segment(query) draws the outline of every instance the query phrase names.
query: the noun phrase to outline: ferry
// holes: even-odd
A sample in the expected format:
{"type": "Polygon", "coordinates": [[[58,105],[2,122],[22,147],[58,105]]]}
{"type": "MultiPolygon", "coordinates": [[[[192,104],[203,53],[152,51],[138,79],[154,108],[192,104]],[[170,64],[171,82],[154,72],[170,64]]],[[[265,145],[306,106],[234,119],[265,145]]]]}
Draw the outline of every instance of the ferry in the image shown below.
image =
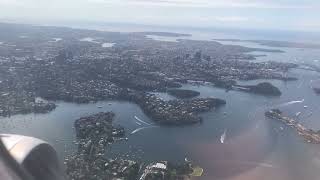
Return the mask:
{"type": "Polygon", "coordinates": [[[223,144],[225,140],[226,136],[226,129],[223,134],[222,134],[220,138],[220,142],[223,144]]]}

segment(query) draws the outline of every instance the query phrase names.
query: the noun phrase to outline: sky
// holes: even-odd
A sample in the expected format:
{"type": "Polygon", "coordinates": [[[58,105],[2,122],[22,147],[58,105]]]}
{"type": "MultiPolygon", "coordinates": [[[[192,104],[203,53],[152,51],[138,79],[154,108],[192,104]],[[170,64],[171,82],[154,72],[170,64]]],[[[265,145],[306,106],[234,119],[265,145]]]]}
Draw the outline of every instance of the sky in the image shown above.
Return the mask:
{"type": "Polygon", "coordinates": [[[320,32],[320,0],[0,0],[0,20],[14,20],[26,22],[42,22],[73,21],[130,23],[139,24],[169,26],[212,27],[252,28],[259,29],[289,30],[308,31],[320,32]]]}

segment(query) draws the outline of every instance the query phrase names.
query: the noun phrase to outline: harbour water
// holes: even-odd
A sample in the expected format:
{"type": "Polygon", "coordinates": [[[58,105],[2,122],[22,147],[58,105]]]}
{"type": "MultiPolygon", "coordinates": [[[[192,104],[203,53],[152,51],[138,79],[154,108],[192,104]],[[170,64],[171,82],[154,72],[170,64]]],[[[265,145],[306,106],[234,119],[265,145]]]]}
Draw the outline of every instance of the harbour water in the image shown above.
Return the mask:
{"type": "MultiPolygon", "coordinates": [[[[202,179],[210,180],[215,179],[228,179],[236,180],[249,179],[310,180],[318,179],[320,167],[320,145],[307,144],[293,130],[278,122],[264,118],[264,112],[271,108],[278,107],[290,116],[295,116],[297,112],[301,112],[298,120],[306,126],[316,130],[320,130],[320,113],[319,108],[320,96],[316,95],[310,87],[310,81],[319,79],[319,73],[302,70],[291,70],[288,75],[298,77],[298,81],[285,82],[274,80],[239,81],[239,84],[254,84],[265,81],[271,82],[282,91],[281,97],[269,97],[236,91],[227,92],[223,89],[216,88],[210,85],[183,85],[183,88],[199,91],[201,97],[218,97],[226,100],[227,105],[200,115],[204,118],[203,123],[191,126],[177,127],[159,127],[143,113],[139,106],[128,102],[116,101],[109,101],[86,104],[77,104],[62,102],[57,102],[58,107],[52,112],[45,114],[37,114],[17,115],[5,118],[1,118],[0,133],[14,133],[31,136],[43,139],[49,142],[55,147],[61,158],[77,149],[74,144],[75,136],[73,124],[77,118],[103,111],[113,111],[116,115],[114,123],[122,125],[127,133],[128,141],[118,142],[109,147],[108,156],[113,157],[121,156],[140,161],[168,160],[175,162],[182,162],[187,157],[205,170],[202,179]],[[225,142],[221,144],[221,135],[226,132],[225,142]]],[[[285,50],[285,53],[262,53],[268,56],[259,57],[257,61],[273,60],[299,63],[303,61],[317,65],[320,55],[319,50],[286,48],[275,48],[285,50]]],[[[166,100],[175,98],[165,93],[155,93],[166,100]]]]}

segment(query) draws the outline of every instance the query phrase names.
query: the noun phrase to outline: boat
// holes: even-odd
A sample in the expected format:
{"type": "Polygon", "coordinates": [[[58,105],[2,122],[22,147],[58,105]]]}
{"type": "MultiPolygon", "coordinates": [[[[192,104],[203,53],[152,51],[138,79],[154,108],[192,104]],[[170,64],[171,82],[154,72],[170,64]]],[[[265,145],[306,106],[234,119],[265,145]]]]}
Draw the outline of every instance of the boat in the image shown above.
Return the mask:
{"type": "Polygon", "coordinates": [[[301,112],[298,112],[295,114],[297,118],[299,116],[301,115],[301,112]]]}
{"type": "Polygon", "coordinates": [[[103,106],[96,106],[99,108],[103,108],[103,106]]]}
{"type": "Polygon", "coordinates": [[[304,107],[305,109],[309,107],[305,105],[304,107]]]}
{"type": "Polygon", "coordinates": [[[228,130],[225,130],[223,134],[222,134],[220,138],[220,142],[223,144],[225,140],[226,136],[226,131],[228,130]]]}

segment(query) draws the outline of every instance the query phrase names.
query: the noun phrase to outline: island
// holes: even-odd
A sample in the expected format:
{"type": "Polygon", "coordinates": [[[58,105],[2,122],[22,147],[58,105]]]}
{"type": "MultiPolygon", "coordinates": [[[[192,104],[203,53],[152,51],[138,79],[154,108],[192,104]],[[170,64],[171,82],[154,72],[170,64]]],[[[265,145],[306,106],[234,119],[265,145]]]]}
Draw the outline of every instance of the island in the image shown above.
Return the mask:
{"type": "Polygon", "coordinates": [[[320,44],[319,43],[315,43],[307,42],[309,43],[301,42],[295,42],[285,41],[267,40],[251,40],[233,39],[212,39],[218,41],[240,42],[249,42],[256,43],[260,45],[272,47],[280,47],[297,48],[303,48],[318,49],[320,48],[320,44]]]}
{"type": "Polygon", "coordinates": [[[169,89],[168,88],[167,93],[177,98],[185,99],[186,98],[191,98],[196,97],[200,95],[200,92],[195,91],[193,90],[177,89],[169,89]]]}
{"type": "Polygon", "coordinates": [[[139,92],[135,91],[131,91],[126,93],[126,97],[124,94],[122,97],[129,101],[131,101],[139,105],[142,109],[151,119],[160,124],[165,125],[185,125],[197,123],[201,122],[202,118],[197,114],[208,111],[214,108],[217,108],[221,106],[226,104],[225,100],[217,98],[199,98],[187,100],[181,100],[179,99],[175,100],[165,101],[153,94],[149,93],[139,92]]]}
{"type": "Polygon", "coordinates": [[[146,166],[133,160],[120,158],[106,158],[106,148],[118,140],[128,140],[125,137],[125,131],[123,127],[113,125],[113,121],[115,114],[112,112],[102,112],[77,119],[74,125],[76,132],[78,151],[66,157],[64,163],[66,167],[67,179],[85,180],[108,179],[149,180],[174,180],[183,178],[183,179],[188,180],[195,176],[202,176],[203,169],[198,166],[194,166],[190,161],[185,160],[185,162],[181,164],[175,164],[165,161],[153,162],[146,166]]]}
{"type": "Polygon", "coordinates": [[[102,112],[77,119],[74,125],[76,132],[78,151],[70,155],[65,158],[66,172],[68,178],[71,179],[83,180],[106,179],[122,178],[129,179],[138,179],[139,164],[135,161],[123,159],[109,159],[105,157],[106,149],[107,146],[112,144],[117,140],[125,140],[124,136],[125,136],[124,128],[119,126],[117,127],[113,126],[113,121],[115,114],[112,112],[102,112]]]}
{"type": "Polygon", "coordinates": [[[295,120],[291,118],[284,116],[282,112],[278,109],[272,109],[272,110],[265,112],[265,116],[270,118],[273,119],[278,120],[284,123],[288,126],[291,127],[297,131],[299,135],[303,137],[306,142],[310,143],[319,144],[320,142],[320,131],[315,131],[311,129],[308,129],[301,124],[295,120]]]}
{"type": "Polygon", "coordinates": [[[258,94],[260,94],[274,96],[280,96],[282,94],[280,90],[276,87],[271,84],[272,83],[267,82],[263,82],[256,85],[233,85],[233,88],[237,90],[243,91],[250,92],[258,94]]]}

